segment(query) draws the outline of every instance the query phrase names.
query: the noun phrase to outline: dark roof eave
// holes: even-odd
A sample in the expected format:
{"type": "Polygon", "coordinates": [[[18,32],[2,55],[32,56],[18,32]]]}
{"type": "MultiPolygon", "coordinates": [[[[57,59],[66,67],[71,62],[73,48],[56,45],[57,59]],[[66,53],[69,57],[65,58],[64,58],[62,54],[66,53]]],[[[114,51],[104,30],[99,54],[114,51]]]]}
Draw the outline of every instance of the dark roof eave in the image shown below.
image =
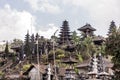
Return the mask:
{"type": "Polygon", "coordinates": [[[96,29],[92,28],[93,29],[89,28],[85,28],[83,29],[79,28],[76,30],[82,31],[86,31],[84,30],[89,29],[93,31],[96,31],[96,29]]]}

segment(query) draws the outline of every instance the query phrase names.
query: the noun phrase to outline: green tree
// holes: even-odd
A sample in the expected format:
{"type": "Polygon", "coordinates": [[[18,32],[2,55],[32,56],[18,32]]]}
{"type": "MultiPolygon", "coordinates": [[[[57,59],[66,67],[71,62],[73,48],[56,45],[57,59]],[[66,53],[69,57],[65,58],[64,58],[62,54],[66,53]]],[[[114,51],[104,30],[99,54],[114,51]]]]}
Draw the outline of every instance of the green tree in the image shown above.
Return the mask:
{"type": "Polygon", "coordinates": [[[106,44],[105,43],[101,43],[103,44],[99,46],[96,46],[96,52],[97,54],[101,53],[103,56],[107,56],[106,51],[105,53],[106,44]]]}
{"type": "Polygon", "coordinates": [[[6,42],[5,52],[5,56],[8,57],[9,51],[9,49],[8,42],[6,42]]]}
{"type": "Polygon", "coordinates": [[[30,36],[28,32],[27,33],[25,36],[25,41],[24,50],[24,54],[28,55],[26,56],[30,55],[31,51],[29,50],[31,50],[30,45],[30,36]]]}
{"type": "Polygon", "coordinates": [[[114,73],[115,79],[113,80],[119,80],[120,78],[120,33],[119,29],[117,29],[111,33],[108,37],[106,43],[106,53],[114,57],[112,57],[112,62],[114,63],[113,70],[116,72],[114,73]]]}
{"type": "Polygon", "coordinates": [[[77,34],[75,30],[72,34],[72,40],[75,45],[79,44],[80,38],[77,34]]]}
{"type": "Polygon", "coordinates": [[[78,60],[82,62],[82,61],[90,58],[93,54],[94,53],[96,52],[96,47],[93,42],[92,37],[89,36],[85,38],[84,39],[79,36],[76,35],[78,34],[74,31],[72,35],[72,39],[74,44],[75,44],[76,48],[75,47],[75,52],[78,59],[78,60]]]}
{"type": "Polygon", "coordinates": [[[93,42],[91,36],[90,38],[89,36],[85,38],[81,43],[81,53],[84,59],[89,59],[95,52],[96,54],[96,47],[93,42]]]}
{"type": "MultiPolygon", "coordinates": [[[[59,60],[61,60],[64,56],[65,58],[65,51],[61,49],[56,49],[55,52],[55,58],[59,60]]],[[[48,56],[50,56],[48,57],[52,59],[54,54],[53,51],[54,50],[51,50],[48,56]]]]}
{"type": "Polygon", "coordinates": [[[116,30],[116,26],[114,21],[112,21],[109,28],[108,35],[109,35],[115,32],[116,30]]]}

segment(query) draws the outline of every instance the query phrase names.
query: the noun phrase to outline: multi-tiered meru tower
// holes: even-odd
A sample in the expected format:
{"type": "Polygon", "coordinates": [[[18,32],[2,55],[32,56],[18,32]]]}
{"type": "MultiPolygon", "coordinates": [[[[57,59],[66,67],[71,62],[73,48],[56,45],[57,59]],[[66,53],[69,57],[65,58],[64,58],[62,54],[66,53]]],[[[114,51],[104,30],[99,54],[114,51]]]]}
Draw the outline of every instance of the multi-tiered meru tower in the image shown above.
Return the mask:
{"type": "Polygon", "coordinates": [[[63,24],[61,28],[60,34],[59,37],[60,35],[59,40],[59,44],[62,45],[68,44],[71,40],[71,37],[69,27],[68,21],[64,20],[66,21],[63,21],[63,24]]]}

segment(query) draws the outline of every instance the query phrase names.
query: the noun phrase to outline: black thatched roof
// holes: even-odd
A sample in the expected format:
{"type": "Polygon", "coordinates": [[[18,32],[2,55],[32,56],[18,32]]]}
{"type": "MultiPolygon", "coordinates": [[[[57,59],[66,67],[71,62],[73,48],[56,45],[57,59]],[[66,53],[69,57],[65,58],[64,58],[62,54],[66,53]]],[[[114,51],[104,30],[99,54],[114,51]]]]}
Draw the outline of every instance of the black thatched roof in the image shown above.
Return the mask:
{"type": "Polygon", "coordinates": [[[93,39],[93,41],[105,41],[105,38],[101,36],[94,36],[93,39]]]}
{"type": "Polygon", "coordinates": [[[88,24],[85,25],[77,30],[82,31],[83,31],[87,29],[89,29],[93,31],[96,31],[96,29],[90,26],[92,25],[88,24]]]}
{"type": "Polygon", "coordinates": [[[83,62],[76,66],[76,68],[79,68],[77,69],[81,68],[85,68],[89,66],[90,60],[90,59],[84,61],[83,62]]]}
{"type": "Polygon", "coordinates": [[[62,63],[68,64],[72,64],[77,63],[77,61],[71,57],[66,60],[62,61],[62,63]]]}

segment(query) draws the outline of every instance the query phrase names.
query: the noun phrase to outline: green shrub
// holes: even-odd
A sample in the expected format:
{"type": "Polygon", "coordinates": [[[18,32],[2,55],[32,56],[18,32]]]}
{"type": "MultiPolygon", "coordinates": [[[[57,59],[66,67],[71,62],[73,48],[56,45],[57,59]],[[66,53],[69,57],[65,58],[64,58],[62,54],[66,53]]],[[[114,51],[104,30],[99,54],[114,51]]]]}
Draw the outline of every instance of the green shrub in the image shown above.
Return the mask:
{"type": "Polygon", "coordinates": [[[1,70],[0,72],[0,76],[3,76],[4,74],[1,70]]]}
{"type": "Polygon", "coordinates": [[[25,64],[27,65],[23,65],[23,69],[21,70],[25,71],[29,69],[31,65],[32,64],[25,64]]]}

